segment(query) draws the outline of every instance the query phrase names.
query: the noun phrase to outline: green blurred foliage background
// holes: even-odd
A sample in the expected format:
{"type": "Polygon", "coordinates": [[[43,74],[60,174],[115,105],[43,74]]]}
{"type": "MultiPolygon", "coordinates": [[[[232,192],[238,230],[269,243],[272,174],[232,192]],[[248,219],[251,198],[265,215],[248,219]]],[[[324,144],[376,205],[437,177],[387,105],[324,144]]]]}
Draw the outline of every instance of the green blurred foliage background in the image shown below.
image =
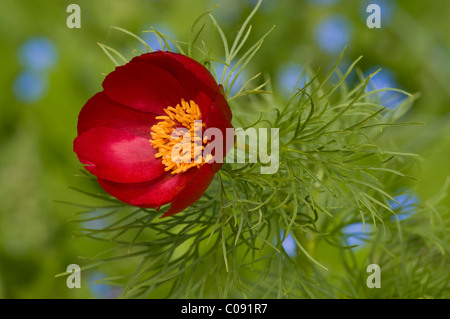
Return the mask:
{"type": "MultiPolygon", "coordinates": [[[[186,40],[191,25],[197,16],[217,3],[222,4],[215,11],[216,18],[231,39],[256,1],[176,0],[165,1],[131,0],[62,1],[46,0],[3,0],[0,12],[0,59],[1,63],[0,84],[0,298],[105,298],[117,296],[118,290],[91,283],[110,271],[108,267],[83,273],[81,289],[67,289],[64,278],[55,278],[55,274],[63,272],[69,264],[82,262],[78,256],[92,256],[106,246],[84,238],[73,238],[72,231],[77,225],[69,222],[74,216],[75,208],[51,202],[57,200],[85,203],[85,199],[67,187],[79,183],[74,176],[81,166],[72,150],[72,142],[76,135],[77,115],[84,103],[100,89],[104,74],[113,70],[114,66],[95,43],[102,42],[120,50],[126,57],[131,57],[133,48],[142,48],[140,44],[108,27],[118,26],[139,34],[152,26],[180,40],[186,40]],[[66,25],[67,5],[75,3],[81,6],[81,29],[69,29],[66,25]]],[[[331,67],[346,43],[348,47],[345,57],[347,64],[363,54],[360,67],[363,72],[379,66],[386,71],[383,81],[412,93],[419,92],[421,96],[408,113],[405,120],[425,122],[424,126],[398,128],[389,143],[402,151],[422,154],[421,164],[409,170],[421,179],[413,188],[418,199],[428,198],[441,188],[450,171],[450,32],[450,2],[445,0],[422,1],[394,0],[376,1],[348,0],[266,0],[252,22],[255,38],[276,24],[275,29],[253,61],[251,71],[261,71],[271,76],[274,89],[281,91],[292,83],[292,74],[307,64],[314,69],[331,67]],[[380,3],[382,10],[382,29],[369,29],[365,22],[368,15],[365,10],[369,3],[380,3]]],[[[114,271],[134,265],[114,265],[114,271]]]]}

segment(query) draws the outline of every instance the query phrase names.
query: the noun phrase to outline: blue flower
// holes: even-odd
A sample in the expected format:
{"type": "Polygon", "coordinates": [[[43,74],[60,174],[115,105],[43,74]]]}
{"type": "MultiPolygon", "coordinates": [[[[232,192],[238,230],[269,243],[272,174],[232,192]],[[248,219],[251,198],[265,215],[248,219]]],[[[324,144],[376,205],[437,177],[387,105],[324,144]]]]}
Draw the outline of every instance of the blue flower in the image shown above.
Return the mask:
{"type": "Polygon", "coordinates": [[[103,299],[115,299],[119,297],[121,293],[121,289],[118,288],[110,285],[105,284],[95,283],[95,282],[105,278],[106,276],[104,273],[96,271],[90,275],[89,282],[89,289],[91,292],[94,298],[103,299]]]}
{"type": "Polygon", "coordinates": [[[303,66],[294,63],[290,63],[282,66],[278,71],[277,76],[278,84],[280,88],[280,92],[287,97],[291,97],[296,93],[298,88],[302,89],[301,88],[310,80],[308,74],[306,74],[303,66]]]}
{"type": "Polygon", "coordinates": [[[410,192],[407,192],[400,195],[393,197],[397,202],[390,200],[389,203],[392,210],[396,211],[397,215],[391,216],[391,220],[395,220],[396,218],[400,221],[406,219],[415,213],[415,205],[419,203],[418,197],[414,194],[410,192]]]}
{"type": "Polygon", "coordinates": [[[317,26],[315,34],[317,43],[323,51],[327,53],[332,54],[340,53],[349,42],[350,41],[352,28],[349,22],[345,17],[338,15],[334,15],[323,21],[317,26]]]}
{"type": "MultiPolygon", "coordinates": [[[[290,233],[289,233],[286,237],[282,243],[282,246],[288,256],[293,257],[297,256],[297,246],[295,241],[290,233]]],[[[280,240],[282,240],[285,232],[281,231],[280,236],[280,240]]]]}
{"type": "Polygon", "coordinates": [[[36,37],[30,39],[23,43],[20,49],[19,54],[19,60],[22,65],[26,68],[30,70],[38,72],[42,72],[47,70],[51,68],[56,64],[57,60],[57,52],[53,42],[46,38],[42,37],[36,37]]]}
{"type": "MultiPolygon", "coordinates": [[[[367,93],[373,90],[377,90],[389,88],[395,88],[399,86],[396,79],[395,74],[387,68],[383,67],[377,74],[372,77],[366,89],[367,93]]],[[[394,91],[383,91],[376,94],[381,105],[389,109],[392,109],[396,107],[404,101],[405,97],[402,93],[394,91]]],[[[368,70],[365,75],[367,76],[375,71],[379,68],[373,67],[368,70]]]]}
{"type": "Polygon", "coordinates": [[[39,100],[44,96],[47,90],[48,84],[46,78],[41,75],[34,72],[28,71],[24,71],[19,74],[14,81],[13,86],[13,92],[17,100],[21,102],[30,104],[39,100]]]}
{"type": "Polygon", "coordinates": [[[365,225],[365,230],[363,233],[363,228],[364,224],[361,222],[357,222],[359,223],[353,223],[346,226],[342,229],[343,236],[344,238],[345,244],[350,245],[348,246],[358,245],[358,247],[361,247],[365,245],[367,240],[370,238],[370,233],[372,229],[371,225],[367,223],[365,225]]]}

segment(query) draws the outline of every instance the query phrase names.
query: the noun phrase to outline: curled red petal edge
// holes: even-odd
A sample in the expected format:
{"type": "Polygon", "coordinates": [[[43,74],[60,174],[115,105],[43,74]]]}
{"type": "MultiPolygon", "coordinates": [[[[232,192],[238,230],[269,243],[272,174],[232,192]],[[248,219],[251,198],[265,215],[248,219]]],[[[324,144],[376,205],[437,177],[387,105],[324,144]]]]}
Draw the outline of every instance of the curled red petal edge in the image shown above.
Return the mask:
{"type": "Polygon", "coordinates": [[[108,98],[127,107],[143,112],[147,112],[161,115],[165,114],[163,109],[168,106],[175,106],[183,99],[190,98],[186,91],[175,76],[159,66],[152,64],[142,63],[138,64],[134,63],[128,63],[124,65],[117,67],[114,71],[107,75],[102,84],[105,93],[108,98]]]}
{"type": "Polygon", "coordinates": [[[220,168],[223,164],[214,163],[216,164],[205,164],[200,168],[194,178],[191,178],[189,182],[181,192],[174,198],[168,211],[164,213],[161,217],[162,218],[168,217],[173,215],[182,211],[196,202],[201,198],[208,188],[214,178],[215,174],[220,168]]]}
{"type": "Polygon", "coordinates": [[[143,62],[156,65],[164,69],[170,73],[177,76],[175,77],[180,80],[180,84],[183,86],[194,90],[194,95],[199,91],[198,86],[203,89],[207,88],[206,93],[212,98],[214,94],[221,91],[216,81],[207,68],[197,61],[184,55],[178,53],[163,51],[155,51],[157,52],[146,53],[133,58],[129,63],[138,63],[143,62]],[[183,80],[188,77],[188,82],[183,80]],[[196,81],[192,81],[192,79],[196,79],[196,81]]]}

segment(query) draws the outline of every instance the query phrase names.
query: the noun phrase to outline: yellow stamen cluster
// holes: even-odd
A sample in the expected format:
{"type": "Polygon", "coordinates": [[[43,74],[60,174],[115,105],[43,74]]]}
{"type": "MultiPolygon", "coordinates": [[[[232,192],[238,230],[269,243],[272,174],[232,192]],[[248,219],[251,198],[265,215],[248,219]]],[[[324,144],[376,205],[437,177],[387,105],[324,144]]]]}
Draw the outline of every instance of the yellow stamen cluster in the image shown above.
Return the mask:
{"type": "Polygon", "coordinates": [[[157,158],[162,158],[162,163],[166,166],[165,171],[172,170],[172,174],[177,174],[186,172],[190,168],[195,167],[199,168],[211,158],[203,159],[203,150],[207,141],[207,136],[202,141],[202,131],[205,124],[201,124],[201,113],[197,104],[192,100],[188,103],[182,99],[180,104],[175,107],[170,106],[164,109],[166,116],[157,116],[156,119],[161,120],[157,124],[152,126],[151,131],[152,140],[150,142],[154,148],[158,149],[158,153],[154,156],[157,158]],[[176,130],[184,127],[189,131],[189,135],[187,133],[183,134],[181,130],[176,130]],[[172,138],[173,131],[177,134],[179,138],[172,138]],[[191,136],[185,139],[185,135],[191,136]],[[173,152],[176,155],[172,156],[173,152]]]}

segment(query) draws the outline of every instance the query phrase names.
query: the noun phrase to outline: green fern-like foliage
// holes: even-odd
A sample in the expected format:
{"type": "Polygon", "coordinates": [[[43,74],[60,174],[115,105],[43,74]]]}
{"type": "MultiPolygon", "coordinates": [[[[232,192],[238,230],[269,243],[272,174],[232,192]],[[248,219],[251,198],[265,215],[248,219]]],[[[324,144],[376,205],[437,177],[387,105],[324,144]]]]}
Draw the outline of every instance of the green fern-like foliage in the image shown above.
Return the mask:
{"type": "MultiPolygon", "coordinates": [[[[396,217],[400,210],[392,208],[398,186],[414,182],[415,178],[409,175],[409,170],[418,155],[400,152],[395,148],[383,149],[378,141],[388,139],[397,126],[421,124],[400,122],[417,95],[393,89],[406,95],[403,103],[394,110],[388,110],[378,103],[379,90],[372,90],[370,84],[371,75],[365,78],[357,68],[358,59],[347,70],[341,71],[340,64],[344,51],[328,73],[306,71],[309,79],[287,101],[271,91],[270,83],[261,73],[249,78],[235,94],[230,93],[238,77],[249,64],[273,28],[252,44],[250,20],[259,7],[260,1],[230,44],[210,10],[194,21],[188,42],[179,42],[153,29],[146,31],[157,34],[163,47],[170,51],[170,43],[181,53],[193,57],[209,68],[223,86],[233,112],[234,127],[279,128],[279,170],[273,174],[260,174],[261,163],[248,164],[226,163],[202,198],[184,212],[168,218],[160,219],[166,208],[158,211],[127,206],[102,191],[93,177],[84,171],[79,176],[87,181],[82,188],[73,188],[92,199],[92,205],[75,205],[83,208],[75,222],[102,220],[110,223],[100,229],[77,228],[76,235],[104,242],[108,249],[84,260],[84,270],[94,267],[106,267],[111,263],[131,265],[135,271],[116,273],[101,282],[123,287],[122,297],[177,298],[344,298],[406,298],[449,297],[449,225],[444,216],[449,210],[439,206],[448,184],[433,198],[414,207],[416,213],[403,223],[396,217]],[[347,245],[342,236],[342,228],[356,222],[364,223],[368,248],[363,250],[347,245]],[[382,267],[384,289],[367,289],[365,268],[374,262],[382,267]],[[288,254],[282,246],[288,235],[296,243],[296,254],[288,254]],[[360,80],[349,88],[347,78],[354,71],[360,80]],[[214,65],[223,64],[223,72],[217,75],[214,65]],[[223,53],[217,54],[219,46],[223,53]]],[[[128,62],[117,50],[103,44],[98,44],[115,65],[128,62]]],[[[113,27],[145,45],[148,51],[153,51],[140,37],[122,28],[113,27]]]]}

